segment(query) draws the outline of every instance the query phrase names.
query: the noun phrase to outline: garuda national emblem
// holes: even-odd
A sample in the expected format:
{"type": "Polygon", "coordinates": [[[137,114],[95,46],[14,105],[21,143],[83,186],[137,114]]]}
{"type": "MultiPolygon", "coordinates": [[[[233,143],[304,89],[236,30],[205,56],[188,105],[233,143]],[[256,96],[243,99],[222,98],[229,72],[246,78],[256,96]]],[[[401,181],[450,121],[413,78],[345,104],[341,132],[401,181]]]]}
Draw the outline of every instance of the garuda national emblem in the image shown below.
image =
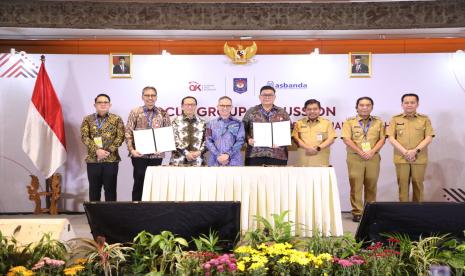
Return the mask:
{"type": "Polygon", "coordinates": [[[257,46],[255,42],[250,46],[249,46],[244,49],[244,46],[239,44],[236,49],[235,47],[229,46],[227,42],[224,45],[224,53],[230,58],[233,63],[238,64],[245,64],[249,62],[250,62],[251,58],[256,54],[257,50],[257,46]]]}

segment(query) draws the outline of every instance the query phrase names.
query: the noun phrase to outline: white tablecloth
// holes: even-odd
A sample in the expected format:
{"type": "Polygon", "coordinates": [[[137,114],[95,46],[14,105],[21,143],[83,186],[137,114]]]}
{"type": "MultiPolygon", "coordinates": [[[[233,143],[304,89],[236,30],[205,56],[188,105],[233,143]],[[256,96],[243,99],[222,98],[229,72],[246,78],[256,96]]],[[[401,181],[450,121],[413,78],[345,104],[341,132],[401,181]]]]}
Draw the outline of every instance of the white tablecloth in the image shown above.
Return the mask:
{"type": "Polygon", "coordinates": [[[255,215],[263,216],[270,220],[273,214],[278,214],[289,209],[288,219],[295,224],[295,234],[302,236],[311,236],[317,231],[325,235],[343,235],[338,187],[334,168],[318,167],[177,167],[156,166],[147,168],[143,190],[142,201],[241,201],[241,228],[243,232],[247,230],[256,228],[255,215]]]}

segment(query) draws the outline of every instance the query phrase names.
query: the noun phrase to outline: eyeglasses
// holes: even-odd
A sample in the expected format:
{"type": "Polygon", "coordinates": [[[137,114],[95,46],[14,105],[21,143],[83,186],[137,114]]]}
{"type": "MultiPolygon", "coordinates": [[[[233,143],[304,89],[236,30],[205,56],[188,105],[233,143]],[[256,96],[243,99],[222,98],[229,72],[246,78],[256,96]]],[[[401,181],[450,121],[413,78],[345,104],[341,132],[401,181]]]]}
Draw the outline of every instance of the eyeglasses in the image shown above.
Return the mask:
{"type": "Polygon", "coordinates": [[[233,106],[231,105],[218,105],[219,108],[224,108],[222,109],[230,108],[233,106]]]}
{"type": "Polygon", "coordinates": [[[96,104],[108,104],[111,102],[107,101],[97,101],[96,104]]]}
{"type": "Polygon", "coordinates": [[[154,94],[149,94],[147,95],[143,95],[144,97],[149,98],[154,98],[158,96],[154,94]]]}
{"type": "Polygon", "coordinates": [[[270,98],[275,96],[275,94],[262,94],[259,96],[266,98],[270,98]]]}
{"type": "Polygon", "coordinates": [[[194,107],[198,104],[183,104],[183,106],[190,107],[194,107]]]}

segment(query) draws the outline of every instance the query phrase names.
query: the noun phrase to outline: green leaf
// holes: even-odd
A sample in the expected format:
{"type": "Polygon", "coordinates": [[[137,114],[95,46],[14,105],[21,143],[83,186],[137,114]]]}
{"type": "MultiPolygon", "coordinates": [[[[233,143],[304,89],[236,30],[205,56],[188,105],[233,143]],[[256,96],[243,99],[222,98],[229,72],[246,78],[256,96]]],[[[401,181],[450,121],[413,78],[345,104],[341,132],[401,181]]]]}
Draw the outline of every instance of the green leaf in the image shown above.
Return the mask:
{"type": "Polygon", "coordinates": [[[188,242],[183,238],[178,237],[178,238],[173,239],[178,243],[186,247],[188,246],[188,242]]]}

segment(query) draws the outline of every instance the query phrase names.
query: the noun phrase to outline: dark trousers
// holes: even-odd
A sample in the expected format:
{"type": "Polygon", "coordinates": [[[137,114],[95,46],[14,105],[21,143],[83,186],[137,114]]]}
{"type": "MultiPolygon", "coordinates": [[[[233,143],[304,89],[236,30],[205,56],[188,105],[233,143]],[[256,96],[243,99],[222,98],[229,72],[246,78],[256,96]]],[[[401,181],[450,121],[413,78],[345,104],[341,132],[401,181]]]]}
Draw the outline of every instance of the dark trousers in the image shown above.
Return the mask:
{"type": "Polygon", "coordinates": [[[132,157],[133,170],[133,174],[134,182],[132,193],[132,201],[141,201],[142,197],[143,187],[145,175],[146,170],[148,166],[158,166],[162,164],[162,159],[156,159],[140,158],[132,157]]]}
{"type": "Polygon", "coordinates": [[[89,183],[89,201],[101,201],[101,190],[103,185],[105,197],[105,201],[116,201],[117,197],[117,186],[118,162],[105,162],[101,163],[87,163],[87,172],[89,183]]]}
{"type": "Polygon", "coordinates": [[[251,158],[246,158],[245,163],[246,166],[265,166],[263,165],[270,166],[286,166],[287,164],[287,160],[284,160],[267,157],[255,157],[251,158]]]}

